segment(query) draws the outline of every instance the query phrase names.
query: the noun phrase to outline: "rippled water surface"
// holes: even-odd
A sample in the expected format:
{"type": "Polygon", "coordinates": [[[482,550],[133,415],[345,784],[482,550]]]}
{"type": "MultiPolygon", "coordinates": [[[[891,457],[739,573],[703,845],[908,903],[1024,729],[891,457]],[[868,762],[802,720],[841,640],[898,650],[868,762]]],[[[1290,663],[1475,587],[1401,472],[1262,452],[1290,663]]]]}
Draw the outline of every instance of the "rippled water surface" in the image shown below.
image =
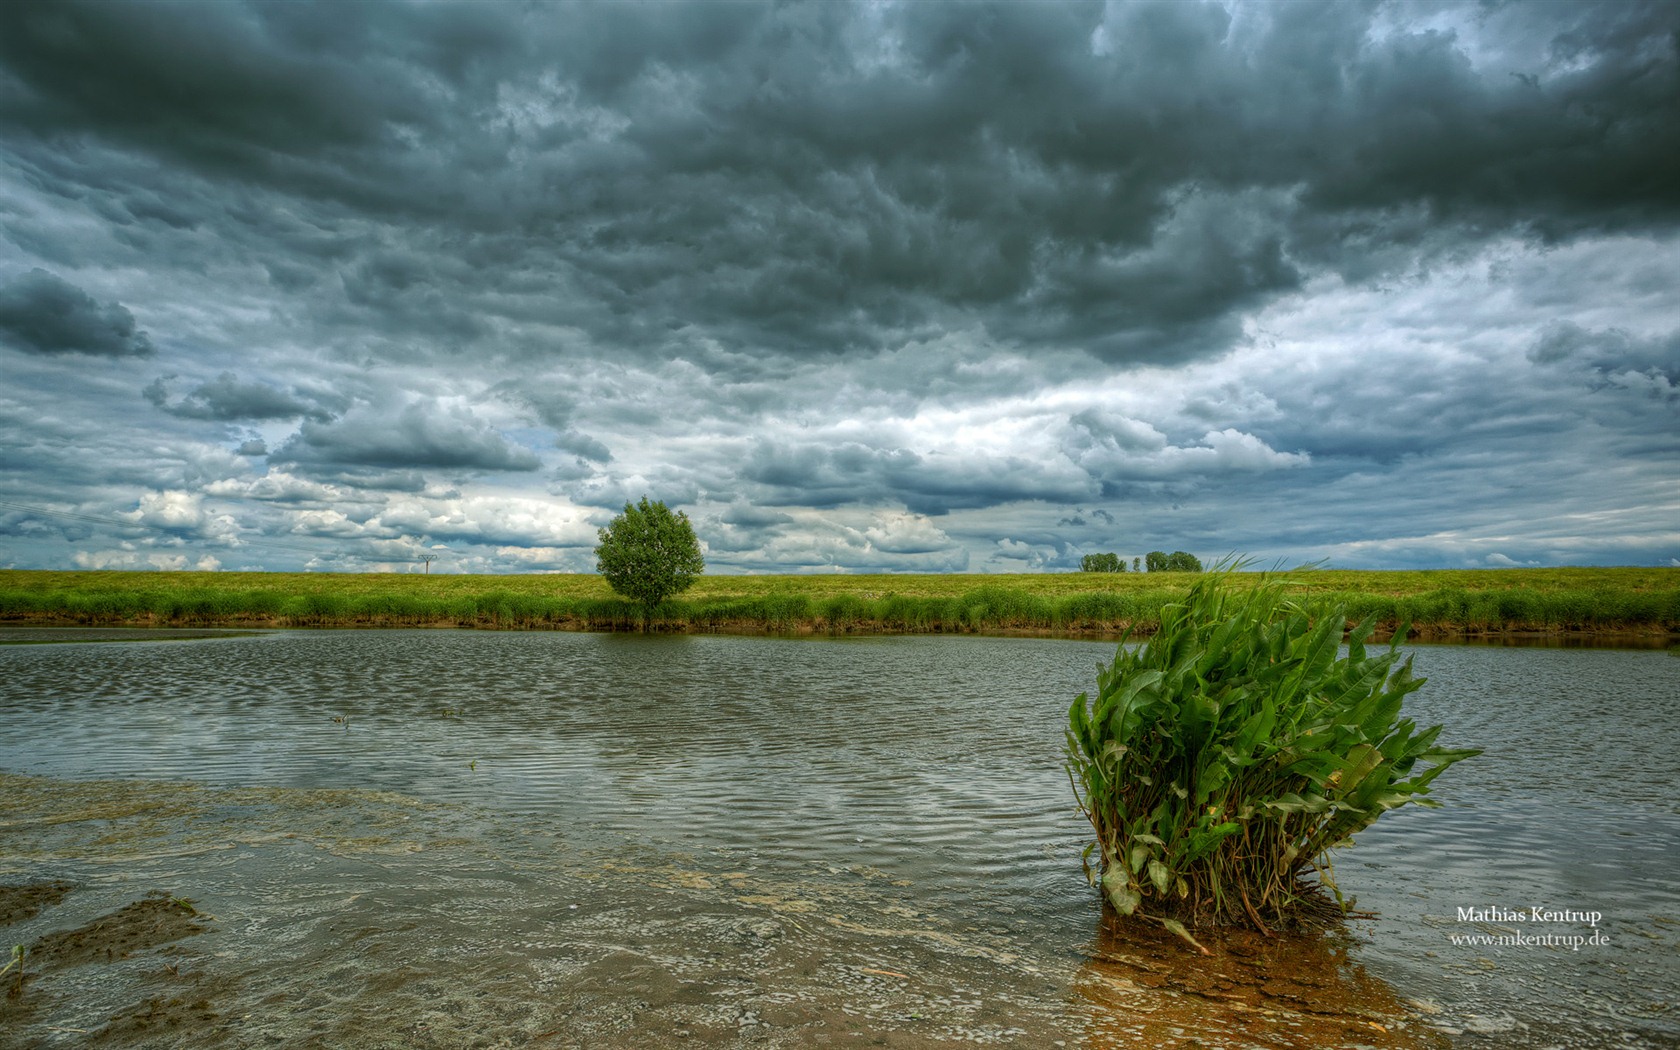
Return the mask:
{"type": "Polygon", "coordinates": [[[218,1045],[425,1046],[769,1045],[1294,1046],[1675,1046],[1680,844],[1680,660],[1662,652],[1418,647],[1416,667],[1432,681],[1410,699],[1413,718],[1449,725],[1444,742],[1487,749],[1436,782],[1442,810],[1405,809],[1365,832],[1336,862],[1342,888],[1379,916],[1331,938],[1222,938],[1211,961],[1127,928],[1103,928],[1078,860],[1086,837],[1061,764],[1065,709],[1113,652],[1105,642],[935,637],[834,640],[349,630],[127,643],[0,647],[0,881],[69,884],[61,900],[0,928],[7,944],[40,942],[46,963],[1,1008],[0,1045],[218,1045]],[[51,936],[95,922],[153,890],[194,901],[202,931],[71,966],[51,936]],[[1550,935],[1609,943],[1471,944],[1466,938],[1550,935]],[[1532,910],[1602,914],[1541,921],[1532,910]]]}

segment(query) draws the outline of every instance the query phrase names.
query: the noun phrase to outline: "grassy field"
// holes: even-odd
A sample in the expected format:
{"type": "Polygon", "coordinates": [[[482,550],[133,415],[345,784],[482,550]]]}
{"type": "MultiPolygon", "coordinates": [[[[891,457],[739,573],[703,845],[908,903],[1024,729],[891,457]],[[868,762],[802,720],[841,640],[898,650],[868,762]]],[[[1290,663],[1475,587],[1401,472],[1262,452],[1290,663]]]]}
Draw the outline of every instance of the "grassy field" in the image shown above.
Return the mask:
{"type": "MultiPolygon", "coordinates": [[[[646,618],[637,606],[613,595],[598,575],[498,575],[69,572],[4,570],[0,572],[0,620],[107,625],[452,626],[517,629],[655,630],[817,632],[984,632],[1115,633],[1129,626],[1147,632],[1158,623],[1161,606],[1182,596],[1193,576],[1172,573],[963,575],[708,576],[646,618]]],[[[1289,574],[1305,596],[1346,605],[1352,619],[1374,613],[1386,628],[1407,619],[1425,636],[1509,632],[1680,632],[1680,569],[1560,568],[1389,572],[1317,570],[1289,574]]]]}

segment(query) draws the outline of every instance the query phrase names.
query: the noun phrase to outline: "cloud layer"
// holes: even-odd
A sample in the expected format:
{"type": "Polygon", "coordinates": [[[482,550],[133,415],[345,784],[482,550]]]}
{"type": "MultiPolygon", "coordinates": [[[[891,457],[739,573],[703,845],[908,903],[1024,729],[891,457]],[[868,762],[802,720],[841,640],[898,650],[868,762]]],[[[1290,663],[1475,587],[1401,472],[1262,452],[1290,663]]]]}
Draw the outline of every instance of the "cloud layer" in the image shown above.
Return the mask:
{"type": "Polygon", "coordinates": [[[118,303],[100,304],[85,291],[37,267],[0,288],[0,337],[18,352],[41,354],[76,354],[111,357],[149,355],[153,350],[146,333],[137,331],[132,313],[118,303]]]}
{"type": "Polygon", "coordinates": [[[589,570],[594,529],[643,493],[687,508],[722,571],[1068,569],[1089,551],[1187,550],[1378,566],[1668,561],[1680,554],[1680,306],[1680,18],[1672,4],[995,4],[363,5],[23,3],[0,6],[0,498],[0,565],[191,564],[403,568],[424,549],[468,571],[589,570]],[[224,528],[173,531],[146,516],[162,500],[186,500],[224,528]]]}

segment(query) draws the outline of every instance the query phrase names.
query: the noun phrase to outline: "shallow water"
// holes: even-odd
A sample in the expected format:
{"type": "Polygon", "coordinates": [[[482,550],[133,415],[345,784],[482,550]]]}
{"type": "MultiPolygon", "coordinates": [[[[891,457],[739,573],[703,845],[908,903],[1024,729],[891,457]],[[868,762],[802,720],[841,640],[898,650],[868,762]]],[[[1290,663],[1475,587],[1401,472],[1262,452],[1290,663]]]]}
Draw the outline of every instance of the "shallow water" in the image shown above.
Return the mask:
{"type": "Polygon", "coordinates": [[[1112,654],[1111,643],[944,637],[829,639],[336,630],[140,644],[6,646],[0,659],[0,882],[65,879],[77,887],[59,904],[0,931],[10,945],[92,921],[155,889],[193,900],[207,931],[100,964],[40,972],[0,1014],[0,1045],[160,1045],[482,1046],[945,1044],[1116,1046],[1659,1046],[1680,1040],[1676,1011],[1680,833],[1680,661],[1662,652],[1417,647],[1417,669],[1433,681],[1410,699],[1413,717],[1450,726],[1444,742],[1488,749],[1436,782],[1443,809],[1393,813],[1337,859],[1341,887],[1382,917],[1330,938],[1224,938],[1210,962],[1133,929],[1104,929],[1077,859],[1086,837],[1061,764],[1066,705],[1112,654]],[[1455,937],[1600,933],[1607,945],[1455,945],[1455,937]],[[1602,913],[1597,926],[1529,918],[1533,909],[1602,913]],[[1491,921],[1460,920],[1459,908],[1497,909],[1491,921]]]}

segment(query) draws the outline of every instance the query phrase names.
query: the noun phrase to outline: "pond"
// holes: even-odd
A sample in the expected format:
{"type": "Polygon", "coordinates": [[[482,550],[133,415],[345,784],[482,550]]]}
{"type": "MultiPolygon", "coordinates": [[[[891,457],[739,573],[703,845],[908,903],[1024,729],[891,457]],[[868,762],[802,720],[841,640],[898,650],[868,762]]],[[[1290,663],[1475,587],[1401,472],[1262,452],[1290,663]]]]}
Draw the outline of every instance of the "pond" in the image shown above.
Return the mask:
{"type": "Polygon", "coordinates": [[[1680,803],[1680,660],[1665,652],[1415,646],[1417,670],[1432,681],[1407,701],[1412,718],[1448,724],[1443,743],[1487,749],[1436,782],[1443,809],[1405,808],[1365,832],[1336,859],[1339,884],[1375,917],[1324,936],[1218,936],[1208,960],[1150,932],[1103,924],[1078,860],[1089,830],[1075,808],[1061,758],[1066,706],[1113,654],[1112,643],[972,637],[808,639],[420,631],[308,632],[0,647],[0,884],[0,942],[26,946],[23,984],[1,977],[0,1046],[545,1046],[824,1045],[1672,1047],[1680,1037],[1680,803]]]}

